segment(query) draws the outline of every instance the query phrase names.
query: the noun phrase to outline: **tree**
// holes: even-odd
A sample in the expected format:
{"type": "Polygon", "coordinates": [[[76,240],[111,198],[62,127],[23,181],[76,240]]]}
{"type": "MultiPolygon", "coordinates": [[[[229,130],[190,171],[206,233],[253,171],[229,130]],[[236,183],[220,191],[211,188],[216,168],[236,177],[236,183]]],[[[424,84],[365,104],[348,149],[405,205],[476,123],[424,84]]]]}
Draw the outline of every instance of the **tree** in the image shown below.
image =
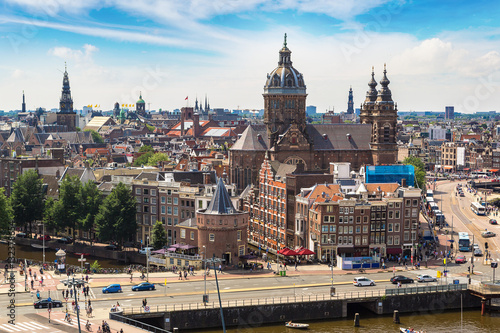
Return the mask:
{"type": "Polygon", "coordinates": [[[140,153],[150,152],[154,152],[154,149],[149,145],[143,145],[139,150],[140,153]]]}
{"type": "Polygon", "coordinates": [[[10,201],[14,216],[14,221],[18,227],[23,227],[25,232],[31,237],[32,229],[32,223],[37,220],[41,220],[43,215],[43,208],[44,208],[42,188],[42,181],[35,170],[31,169],[20,175],[14,184],[11,195],[10,201]]]}
{"type": "Polygon", "coordinates": [[[147,124],[145,124],[145,125],[149,132],[153,133],[154,132],[156,128],[154,126],[147,124]]]}
{"type": "Polygon", "coordinates": [[[153,152],[147,152],[143,154],[136,159],[134,160],[133,165],[139,167],[143,165],[147,165],[149,158],[153,156],[153,152]]]}
{"type": "Polygon", "coordinates": [[[43,220],[45,224],[46,228],[51,229],[58,231],[62,230],[63,226],[58,223],[64,218],[59,215],[65,214],[62,208],[60,208],[61,202],[57,201],[52,198],[48,198],[45,202],[43,216],[43,220]]]}
{"type": "Polygon", "coordinates": [[[0,235],[5,235],[9,234],[10,223],[11,223],[13,216],[13,211],[9,201],[5,195],[4,193],[4,189],[0,187],[0,235]]]}
{"type": "Polygon", "coordinates": [[[78,177],[74,176],[69,176],[65,178],[61,184],[59,192],[59,199],[58,203],[54,205],[55,212],[54,210],[53,216],[58,229],[66,227],[72,228],[72,235],[74,239],[74,230],[81,227],[81,218],[83,213],[84,203],[81,196],[82,188],[82,184],[78,177]]]}
{"type": "Polygon", "coordinates": [[[104,143],[104,140],[100,134],[94,130],[88,129],[86,129],[85,132],[91,132],[92,137],[94,142],[97,143],[104,143]]]}
{"type": "Polygon", "coordinates": [[[425,174],[426,176],[425,168],[424,164],[421,159],[415,156],[408,156],[403,160],[403,164],[408,165],[413,165],[415,169],[415,177],[419,188],[423,190],[424,188],[425,190],[425,174]]]}
{"type": "Polygon", "coordinates": [[[153,229],[153,234],[152,238],[153,246],[155,249],[159,249],[164,247],[166,245],[167,241],[165,229],[165,226],[159,221],[157,221],[153,229]]]}
{"type": "Polygon", "coordinates": [[[82,230],[90,232],[94,226],[96,216],[99,210],[100,205],[102,201],[101,193],[94,182],[89,180],[81,189],[81,193],[80,195],[83,207],[82,212],[83,213],[79,221],[81,226],[82,230]]]}
{"type": "Polygon", "coordinates": [[[134,238],[137,230],[136,213],[136,201],[130,189],[120,182],[104,200],[95,219],[97,230],[97,234],[102,241],[107,241],[114,240],[119,242],[120,246],[122,246],[125,240],[129,240],[134,238]]]}
{"type": "Polygon", "coordinates": [[[153,155],[148,159],[147,165],[152,166],[157,166],[158,164],[159,163],[163,161],[169,161],[169,158],[167,154],[163,153],[157,153],[153,155]]]}

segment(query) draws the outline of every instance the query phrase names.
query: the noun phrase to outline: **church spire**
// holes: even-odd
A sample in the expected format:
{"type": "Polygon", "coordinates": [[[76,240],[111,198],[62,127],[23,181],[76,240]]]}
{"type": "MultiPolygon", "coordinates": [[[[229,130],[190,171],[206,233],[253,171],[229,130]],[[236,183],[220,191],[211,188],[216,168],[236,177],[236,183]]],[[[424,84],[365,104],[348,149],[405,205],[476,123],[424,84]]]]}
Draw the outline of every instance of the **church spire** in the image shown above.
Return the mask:
{"type": "Polygon", "coordinates": [[[23,93],[22,108],[22,112],[26,112],[25,96],[24,91],[23,89],[23,93]]]}
{"type": "Polygon", "coordinates": [[[377,101],[392,101],[392,94],[388,86],[390,83],[389,78],[388,80],[387,75],[386,64],[384,64],[383,78],[380,82],[381,86],[381,88],[378,92],[377,101]]]}
{"type": "Polygon", "coordinates": [[[348,104],[347,113],[349,114],[353,114],[354,112],[354,108],[353,95],[352,86],[350,86],[350,88],[348,98],[348,104]]]}
{"type": "Polygon", "coordinates": [[[291,55],[291,51],[288,49],[287,44],[287,34],[285,33],[284,37],[284,41],[283,46],[279,53],[279,60],[278,65],[285,65],[285,67],[292,66],[291,55]]]}
{"type": "Polygon", "coordinates": [[[65,63],[65,71],[63,77],[63,81],[62,92],[60,100],[60,113],[72,113],[73,111],[73,99],[72,101],[70,86],[69,79],[66,62],[65,63]]]}
{"type": "Polygon", "coordinates": [[[365,101],[368,102],[373,102],[376,100],[377,96],[377,89],[376,91],[377,82],[375,81],[374,74],[374,67],[372,66],[371,80],[368,82],[369,89],[367,92],[365,101]]]}

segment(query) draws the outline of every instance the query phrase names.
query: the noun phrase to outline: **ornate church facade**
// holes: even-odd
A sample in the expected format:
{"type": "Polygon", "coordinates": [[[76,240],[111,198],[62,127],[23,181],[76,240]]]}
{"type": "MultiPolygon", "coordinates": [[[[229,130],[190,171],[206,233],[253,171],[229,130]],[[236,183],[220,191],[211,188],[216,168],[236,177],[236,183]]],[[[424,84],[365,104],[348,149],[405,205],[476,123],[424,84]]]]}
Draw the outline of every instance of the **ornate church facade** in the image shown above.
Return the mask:
{"type": "Polygon", "coordinates": [[[360,124],[306,124],[306,86],[302,74],[293,67],[291,59],[291,51],[287,48],[286,36],[279,54],[278,66],[267,77],[264,89],[264,124],[249,125],[232,147],[229,154],[230,158],[231,181],[242,189],[251,184],[257,184],[259,171],[267,150],[271,160],[289,164],[303,164],[305,171],[327,171],[331,162],[349,162],[354,170],[364,165],[383,164],[394,164],[397,160],[396,130],[397,108],[393,101],[385,68],[383,78],[380,82],[381,88],[377,93],[373,70],[366,99],[361,106],[360,124]]]}
{"type": "Polygon", "coordinates": [[[67,125],[67,131],[76,131],[76,113],[73,109],[73,99],[72,101],[70,86],[67,68],[65,70],[63,77],[63,83],[62,92],[60,100],[60,105],[59,112],[57,112],[57,125],[67,125]]]}

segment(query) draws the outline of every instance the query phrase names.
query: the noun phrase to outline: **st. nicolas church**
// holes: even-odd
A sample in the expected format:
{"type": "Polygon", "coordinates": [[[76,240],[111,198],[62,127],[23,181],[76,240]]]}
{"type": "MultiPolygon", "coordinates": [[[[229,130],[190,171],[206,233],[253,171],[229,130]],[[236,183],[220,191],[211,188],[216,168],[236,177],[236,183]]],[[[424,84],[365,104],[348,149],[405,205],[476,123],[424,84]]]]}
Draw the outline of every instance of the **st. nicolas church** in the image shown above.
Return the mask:
{"type": "Polygon", "coordinates": [[[279,53],[278,65],[267,77],[264,89],[264,123],[249,125],[230,150],[230,161],[231,181],[237,184],[239,189],[244,189],[248,184],[257,184],[258,174],[267,150],[271,160],[289,164],[303,164],[305,171],[328,171],[331,162],[350,162],[352,169],[356,170],[365,165],[394,164],[397,160],[396,128],[397,118],[397,107],[392,99],[392,94],[388,86],[390,82],[385,68],[378,92],[373,70],[368,84],[369,89],[360,110],[360,124],[306,124],[306,87],[303,75],[292,66],[291,52],[287,45],[285,34],[285,41],[279,53]]]}

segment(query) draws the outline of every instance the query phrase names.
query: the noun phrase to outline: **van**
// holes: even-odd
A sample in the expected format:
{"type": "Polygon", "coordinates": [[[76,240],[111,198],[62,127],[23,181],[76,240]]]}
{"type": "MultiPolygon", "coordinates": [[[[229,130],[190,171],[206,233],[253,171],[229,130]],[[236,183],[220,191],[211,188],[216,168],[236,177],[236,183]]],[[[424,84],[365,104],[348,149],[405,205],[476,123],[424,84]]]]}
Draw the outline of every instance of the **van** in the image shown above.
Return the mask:
{"type": "Polygon", "coordinates": [[[153,252],[153,247],[143,247],[145,248],[141,248],[139,251],[139,254],[147,254],[148,251],[148,249],[150,254],[152,250],[153,252]]]}

